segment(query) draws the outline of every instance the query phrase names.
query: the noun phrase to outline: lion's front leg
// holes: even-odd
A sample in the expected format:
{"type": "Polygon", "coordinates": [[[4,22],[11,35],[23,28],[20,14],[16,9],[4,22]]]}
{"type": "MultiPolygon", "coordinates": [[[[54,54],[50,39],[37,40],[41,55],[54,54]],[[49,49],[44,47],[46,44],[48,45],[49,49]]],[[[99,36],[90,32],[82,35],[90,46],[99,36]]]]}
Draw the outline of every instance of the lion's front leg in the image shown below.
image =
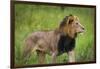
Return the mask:
{"type": "Polygon", "coordinates": [[[72,51],[70,51],[68,52],[69,62],[75,62],[75,53],[73,49],[72,51]]]}

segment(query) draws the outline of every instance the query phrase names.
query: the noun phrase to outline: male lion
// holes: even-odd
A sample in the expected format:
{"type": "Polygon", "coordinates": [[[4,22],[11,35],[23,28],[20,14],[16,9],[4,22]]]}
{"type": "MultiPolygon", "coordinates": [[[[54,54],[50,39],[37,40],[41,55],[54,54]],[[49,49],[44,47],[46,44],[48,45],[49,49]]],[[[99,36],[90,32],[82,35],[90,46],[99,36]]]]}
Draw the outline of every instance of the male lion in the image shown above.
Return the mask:
{"type": "Polygon", "coordinates": [[[28,56],[35,51],[37,52],[39,63],[42,64],[45,62],[45,57],[46,53],[49,53],[51,55],[52,59],[52,63],[56,63],[56,58],[58,55],[62,55],[61,54],[66,52],[68,54],[69,58],[69,62],[75,62],[75,56],[74,52],[75,44],[75,40],[77,36],[78,33],[80,33],[84,32],[84,27],[80,24],[79,19],[78,17],[73,15],[68,15],[70,16],[66,16],[61,23],[59,27],[59,28],[56,29],[51,31],[40,31],[31,33],[26,39],[25,42],[24,57],[28,56]]]}

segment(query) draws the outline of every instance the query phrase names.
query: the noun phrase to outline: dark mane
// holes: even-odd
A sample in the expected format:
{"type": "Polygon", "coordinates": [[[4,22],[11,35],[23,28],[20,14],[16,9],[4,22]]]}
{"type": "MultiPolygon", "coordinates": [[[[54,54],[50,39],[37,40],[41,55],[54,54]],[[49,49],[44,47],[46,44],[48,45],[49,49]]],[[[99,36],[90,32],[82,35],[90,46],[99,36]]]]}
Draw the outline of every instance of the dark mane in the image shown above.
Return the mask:
{"type": "Polygon", "coordinates": [[[65,16],[64,18],[60,24],[60,28],[64,26],[65,25],[67,21],[69,16],[74,16],[71,14],[68,16],[65,16]]]}
{"type": "Polygon", "coordinates": [[[58,48],[58,53],[59,51],[58,55],[63,54],[61,53],[72,51],[75,47],[75,39],[73,39],[66,35],[65,37],[65,35],[61,35],[59,41],[58,42],[58,46],[57,44],[58,48]]]}
{"type": "MultiPolygon", "coordinates": [[[[75,47],[75,38],[68,37],[70,36],[68,34],[64,35],[62,35],[64,34],[60,35],[60,39],[59,39],[58,43],[57,47],[58,45],[58,53],[59,51],[58,55],[63,54],[61,53],[72,51],[75,47]]],[[[69,16],[65,16],[60,25],[60,28],[63,28],[68,20],[68,17],[73,15],[70,14],[69,16]]]]}
{"type": "Polygon", "coordinates": [[[65,16],[65,17],[60,24],[60,28],[64,26],[65,25],[67,20],[68,20],[68,16],[65,16]]]}

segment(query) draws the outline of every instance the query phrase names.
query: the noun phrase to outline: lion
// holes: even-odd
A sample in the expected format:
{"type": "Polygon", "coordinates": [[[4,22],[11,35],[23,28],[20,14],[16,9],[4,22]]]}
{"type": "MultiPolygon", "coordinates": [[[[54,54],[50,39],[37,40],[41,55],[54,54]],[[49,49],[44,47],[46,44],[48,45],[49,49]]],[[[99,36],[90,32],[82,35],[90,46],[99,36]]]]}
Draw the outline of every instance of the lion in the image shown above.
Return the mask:
{"type": "Polygon", "coordinates": [[[28,35],[28,36],[25,41],[25,46],[23,54],[23,57],[28,59],[27,55],[28,56],[30,56],[30,55],[34,53],[32,52],[37,52],[38,59],[36,60],[38,60],[40,64],[44,64],[45,62],[45,58],[46,54],[47,54],[51,55],[52,61],[50,62],[54,63],[58,62],[56,60],[57,56],[58,56],[64,53],[67,53],[69,58],[68,61],[69,62],[75,62],[75,53],[74,51],[76,38],[79,33],[83,33],[85,29],[84,28],[80,23],[79,19],[78,17],[73,15],[68,15],[70,16],[65,16],[65,17],[62,21],[57,29],[50,31],[40,31],[34,32],[28,35]]]}

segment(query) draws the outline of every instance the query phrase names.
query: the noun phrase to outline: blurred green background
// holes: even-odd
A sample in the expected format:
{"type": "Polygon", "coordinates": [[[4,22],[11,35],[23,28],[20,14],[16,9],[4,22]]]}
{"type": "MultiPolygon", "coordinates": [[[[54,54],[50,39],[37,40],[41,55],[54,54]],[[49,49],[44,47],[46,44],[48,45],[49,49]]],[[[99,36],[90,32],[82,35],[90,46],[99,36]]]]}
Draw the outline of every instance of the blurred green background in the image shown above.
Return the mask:
{"type": "MultiPolygon", "coordinates": [[[[80,20],[80,22],[85,28],[85,33],[84,31],[83,35],[78,35],[77,39],[76,40],[76,46],[75,50],[76,62],[82,62],[93,61],[94,59],[94,53],[95,55],[94,50],[94,8],[75,7],[66,7],[68,6],[64,7],[58,6],[40,5],[36,5],[22,4],[15,4],[15,65],[23,65],[38,64],[36,53],[33,53],[28,59],[27,63],[24,63],[24,59],[20,56],[22,56],[22,53],[24,45],[24,41],[28,34],[29,34],[35,31],[44,30],[53,30],[57,28],[64,17],[70,14],[72,14],[78,16],[80,20]]],[[[63,54],[59,56],[58,55],[57,62],[59,63],[63,63],[67,61],[68,61],[68,55],[65,53],[63,54]]],[[[47,53],[46,58],[46,63],[50,63],[51,61],[51,55],[50,57],[47,53]]]]}

